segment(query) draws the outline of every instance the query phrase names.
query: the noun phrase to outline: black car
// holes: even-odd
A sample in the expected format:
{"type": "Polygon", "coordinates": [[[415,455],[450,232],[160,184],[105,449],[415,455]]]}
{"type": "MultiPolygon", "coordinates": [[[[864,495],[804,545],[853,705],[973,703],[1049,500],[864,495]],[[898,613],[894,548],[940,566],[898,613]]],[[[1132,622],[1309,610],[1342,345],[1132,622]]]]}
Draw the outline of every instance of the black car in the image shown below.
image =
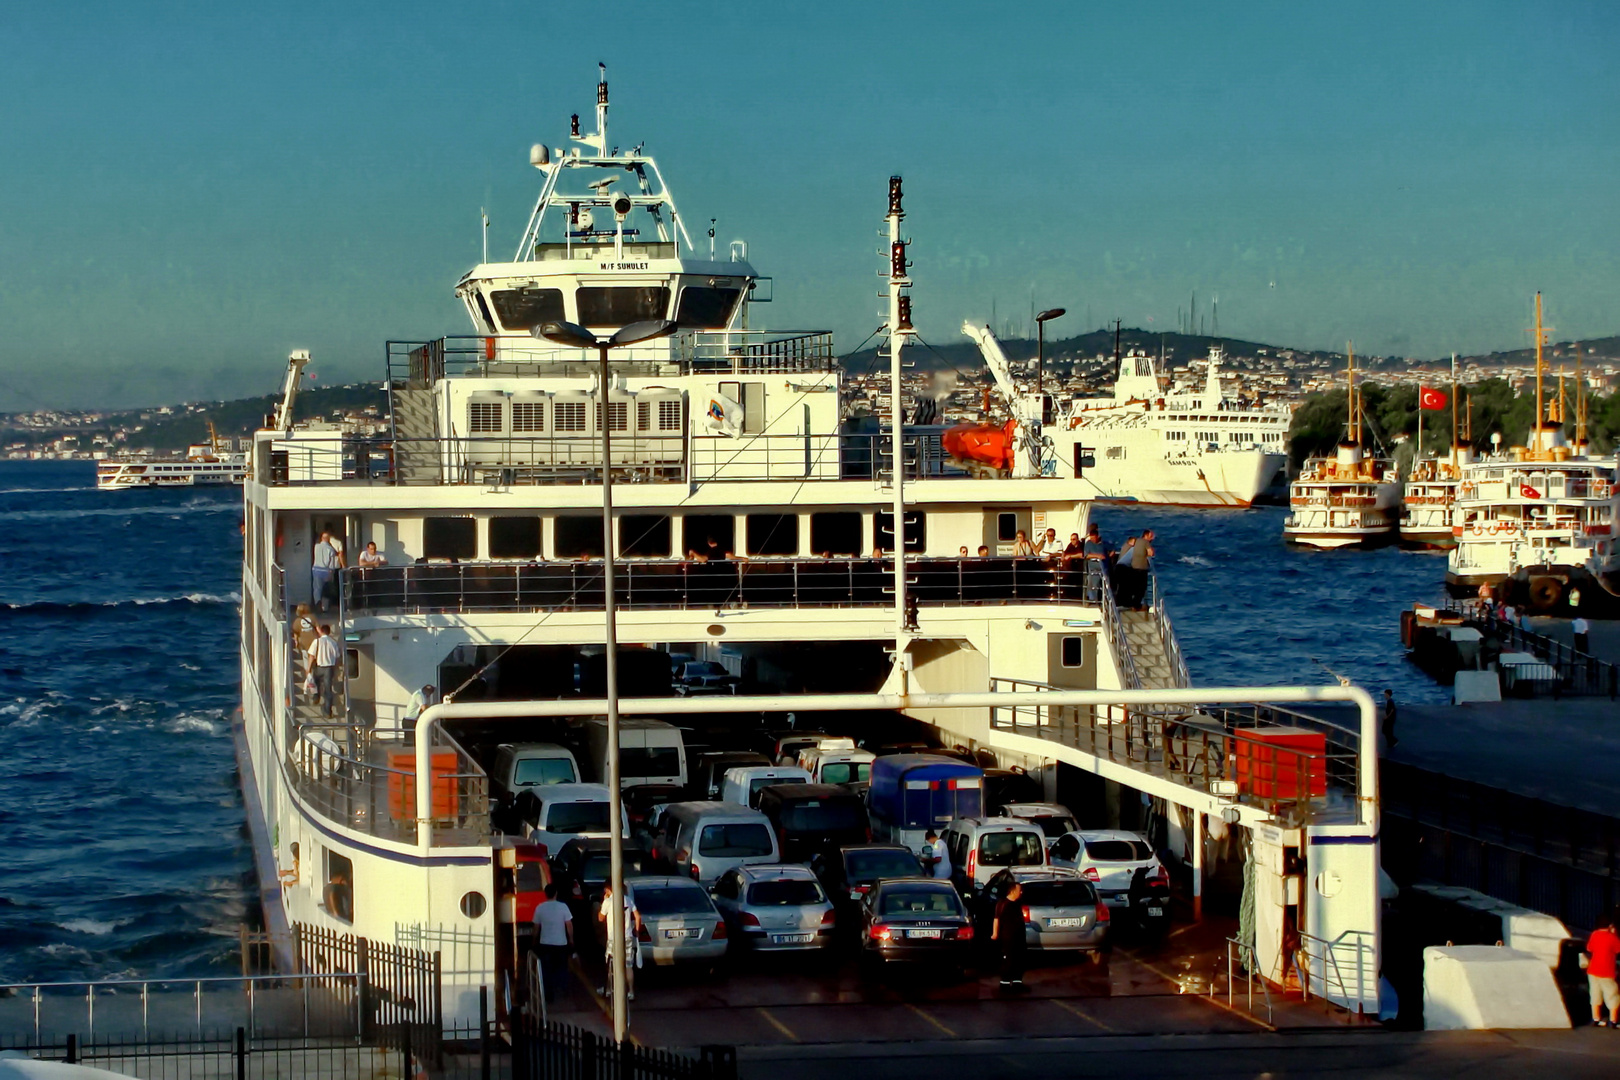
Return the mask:
{"type": "Polygon", "coordinates": [[[862,905],[861,962],[869,971],[885,963],[897,961],[946,965],[961,970],[970,962],[975,934],[973,925],[954,886],[949,881],[932,879],[882,880],[869,890],[862,905]]]}
{"type": "Polygon", "coordinates": [[[738,693],[740,679],[730,673],[718,662],[693,660],[684,663],[676,676],[676,693],[685,696],[725,694],[734,695],[738,693]]]}
{"type": "Polygon", "coordinates": [[[758,808],[770,820],[778,838],[781,861],[785,863],[808,862],[816,856],[870,840],[870,826],[865,803],[858,795],[838,785],[794,783],[768,786],[760,791],[758,808]]]}
{"type": "Polygon", "coordinates": [[[882,879],[929,878],[916,853],[902,845],[878,844],[849,845],[813,860],[812,867],[838,912],[840,926],[855,926],[858,922],[858,909],[873,886],[882,879]]]}
{"type": "Polygon", "coordinates": [[[688,796],[685,787],[673,784],[646,784],[630,786],[624,789],[622,798],[630,825],[631,836],[650,836],[652,831],[650,816],[655,807],[685,800],[688,796]]]}
{"type": "MultiPolygon", "coordinates": [[[[605,838],[575,838],[566,841],[551,858],[552,880],[558,885],[558,897],[568,903],[576,920],[585,918],[584,926],[594,925],[596,913],[600,906],[610,870],[611,842],[605,838]]],[[[621,845],[623,871],[625,878],[649,872],[651,865],[650,856],[626,840],[621,845]]]]}

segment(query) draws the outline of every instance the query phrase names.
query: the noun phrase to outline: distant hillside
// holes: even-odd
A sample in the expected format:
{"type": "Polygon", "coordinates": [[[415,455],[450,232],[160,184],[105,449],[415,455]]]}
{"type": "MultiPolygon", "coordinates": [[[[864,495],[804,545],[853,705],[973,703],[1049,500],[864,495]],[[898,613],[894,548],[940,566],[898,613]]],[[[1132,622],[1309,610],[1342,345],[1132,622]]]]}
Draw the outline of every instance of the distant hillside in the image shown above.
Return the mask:
{"type": "MultiPolygon", "coordinates": [[[[274,394],[205,405],[199,411],[152,418],[142,431],[130,437],[129,444],[134,448],[175,449],[206,440],[210,420],[221,436],[245,436],[262,426],[265,418],[277,407],[281,395],[274,394]]],[[[301,390],[294,404],[295,420],[325,419],[336,413],[357,412],[374,405],[382,417],[387,415],[386,393],[380,385],[374,383],[301,390]]],[[[131,414],[121,414],[121,419],[127,420],[131,414]]],[[[134,417],[151,411],[139,410],[134,417]]]]}
{"type": "MultiPolygon", "coordinates": [[[[1157,356],[1162,352],[1170,367],[1206,357],[1211,346],[1219,344],[1232,356],[1256,356],[1261,349],[1273,354],[1283,350],[1276,346],[1232,338],[1148,331],[1137,328],[1121,328],[1119,342],[1122,353],[1137,348],[1157,356]]],[[[920,370],[943,370],[978,371],[984,366],[976,345],[959,334],[947,341],[920,343],[908,349],[904,356],[920,370]]],[[[1075,360],[1111,355],[1115,345],[1113,329],[1104,328],[1068,338],[1046,340],[1045,358],[1059,372],[1075,360]]],[[[840,358],[845,370],[854,374],[879,370],[885,363],[872,348],[840,358]]],[[[1003,349],[1011,360],[1025,360],[1036,355],[1037,343],[1034,339],[1001,338],[1003,349]]],[[[1298,357],[1331,355],[1303,350],[1291,350],[1298,357]]]]}

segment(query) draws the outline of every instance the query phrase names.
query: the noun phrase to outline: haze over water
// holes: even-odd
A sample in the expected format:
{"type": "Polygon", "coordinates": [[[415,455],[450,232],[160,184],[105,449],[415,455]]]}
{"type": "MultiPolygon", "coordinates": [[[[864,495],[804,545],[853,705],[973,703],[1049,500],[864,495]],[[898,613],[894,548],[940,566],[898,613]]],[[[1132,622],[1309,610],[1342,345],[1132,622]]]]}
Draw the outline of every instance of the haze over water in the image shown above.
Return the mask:
{"type": "MultiPolygon", "coordinates": [[[[238,702],[237,642],[240,564],[239,490],[96,492],[90,463],[0,462],[0,792],[0,982],[236,972],[236,928],[249,917],[253,890],[229,722],[238,702]]],[[[1396,613],[1411,601],[1439,596],[1443,559],[1394,551],[1322,553],[1287,549],[1280,540],[1282,510],[1202,511],[1141,508],[1098,508],[1104,534],[1116,542],[1146,524],[1157,529],[1160,577],[1195,683],[1214,684],[1319,684],[1333,681],[1322,664],[1375,692],[1391,685],[1402,701],[1442,701],[1446,694],[1403,660],[1396,613]]]]}

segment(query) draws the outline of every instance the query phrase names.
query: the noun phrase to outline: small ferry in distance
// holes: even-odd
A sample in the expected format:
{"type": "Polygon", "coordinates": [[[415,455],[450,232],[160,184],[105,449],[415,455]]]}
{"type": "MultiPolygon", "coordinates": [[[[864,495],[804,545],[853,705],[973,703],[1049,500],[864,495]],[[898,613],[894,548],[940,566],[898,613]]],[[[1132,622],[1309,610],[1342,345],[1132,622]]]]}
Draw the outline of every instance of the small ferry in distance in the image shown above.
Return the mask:
{"type": "MultiPolygon", "coordinates": [[[[1037,389],[1040,423],[1025,428],[1040,433],[1042,475],[1082,477],[1096,486],[1100,499],[1166,505],[1249,507],[1272,483],[1287,463],[1287,441],[1293,413],[1286,404],[1252,405],[1225,394],[1219,372],[1223,349],[1211,346],[1203,391],[1176,394],[1157,370],[1153,356],[1136,349],[1116,358],[1117,373],[1111,396],[1054,401],[1037,389]]],[[[1012,387],[1008,359],[989,328],[968,324],[963,331],[975,340],[1003,396],[1010,401],[1020,396],[1012,387]]]]}
{"type": "Polygon", "coordinates": [[[1290,516],[1285,520],[1284,538],[1293,544],[1323,548],[1380,546],[1395,540],[1399,524],[1402,489],[1398,471],[1392,459],[1366,456],[1362,443],[1361,399],[1355,385],[1353,350],[1347,350],[1348,420],[1346,438],[1338,444],[1335,457],[1310,457],[1290,487],[1290,516]]]}
{"type": "Polygon", "coordinates": [[[98,463],[96,487],[100,490],[117,490],[150,487],[182,487],[243,484],[247,470],[247,453],[228,450],[210,421],[208,443],[191,444],[184,459],[165,459],[142,456],[123,456],[109,458],[98,463]]]}
{"type": "Polygon", "coordinates": [[[1585,431],[1584,406],[1578,397],[1575,442],[1566,441],[1562,401],[1547,402],[1543,388],[1545,335],[1538,292],[1536,311],[1536,417],[1524,446],[1514,446],[1465,466],[1460,484],[1455,521],[1458,543],[1449,556],[1446,584],[1451,595],[1461,598],[1478,596],[1481,586],[1495,586],[1511,578],[1521,583],[1509,592],[1510,598],[1538,613],[1568,614],[1571,595],[1604,571],[1604,554],[1612,544],[1620,494],[1616,481],[1616,457],[1590,457],[1585,431]]]}

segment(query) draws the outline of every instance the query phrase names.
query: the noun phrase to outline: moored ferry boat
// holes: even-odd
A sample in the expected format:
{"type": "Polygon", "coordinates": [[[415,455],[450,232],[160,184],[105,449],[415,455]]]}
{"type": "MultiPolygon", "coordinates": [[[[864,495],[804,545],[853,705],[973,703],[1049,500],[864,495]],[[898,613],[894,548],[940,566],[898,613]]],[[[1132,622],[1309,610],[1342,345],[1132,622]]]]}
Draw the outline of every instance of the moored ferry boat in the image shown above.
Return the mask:
{"type": "Polygon", "coordinates": [[[1289,488],[1290,513],[1284,524],[1284,537],[1289,542],[1305,546],[1327,548],[1380,546],[1395,541],[1399,523],[1402,488],[1397,468],[1391,459],[1367,456],[1362,445],[1361,405],[1354,378],[1353,351],[1347,366],[1348,410],[1347,433],[1333,457],[1309,457],[1289,488]]]}
{"type": "Polygon", "coordinates": [[[1399,539],[1404,546],[1432,549],[1450,549],[1457,545],[1455,510],[1464,466],[1472,459],[1471,447],[1456,445],[1446,457],[1428,458],[1416,461],[1405,480],[1402,499],[1403,515],[1399,528],[1399,539]]]}
{"type": "MultiPolygon", "coordinates": [[[[614,663],[627,693],[670,702],[649,720],[670,742],[622,754],[625,785],[686,777],[682,736],[665,719],[722,705],[673,695],[670,656],[717,662],[755,694],[852,693],[983,693],[1004,686],[1088,689],[1187,685],[1162,604],[1124,613],[1084,562],[1014,557],[1017,536],[1085,534],[1090,484],[1060,475],[977,476],[953,465],[934,439],[899,432],[848,435],[840,409],[842,375],[828,334],[750,329],[747,313],[761,279],[742,244],[698,250],[652,156],[609,148],[605,78],[598,90],[597,129],[570,148],[533,148],[543,190],[512,259],[478,264],[455,287],[475,328],[473,336],[387,345],[390,432],[380,441],[290,424],[290,400],[307,354],[294,354],[277,426],[257,433],[246,496],[240,756],[268,928],[310,927],[443,953],[444,1017],[475,1017],[481,986],[506,1009],[519,961],[514,920],[536,898],[523,866],[537,858],[525,839],[540,826],[490,778],[499,744],[539,740],[571,748],[582,779],[606,781],[596,715],[575,708],[603,695],[614,663]],[[308,602],[338,645],[336,686],[322,701],[303,691],[309,643],[296,609],[308,602]],[[427,719],[417,692],[431,684],[444,692],[448,720],[427,719]]],[[[901,351],[912,334],[899,177],[890,187],[889,352],[897,395],[901,351]]],[[[907,710],[904,714],[970,746],[990,741],[988,709],[907,710]]]]}

